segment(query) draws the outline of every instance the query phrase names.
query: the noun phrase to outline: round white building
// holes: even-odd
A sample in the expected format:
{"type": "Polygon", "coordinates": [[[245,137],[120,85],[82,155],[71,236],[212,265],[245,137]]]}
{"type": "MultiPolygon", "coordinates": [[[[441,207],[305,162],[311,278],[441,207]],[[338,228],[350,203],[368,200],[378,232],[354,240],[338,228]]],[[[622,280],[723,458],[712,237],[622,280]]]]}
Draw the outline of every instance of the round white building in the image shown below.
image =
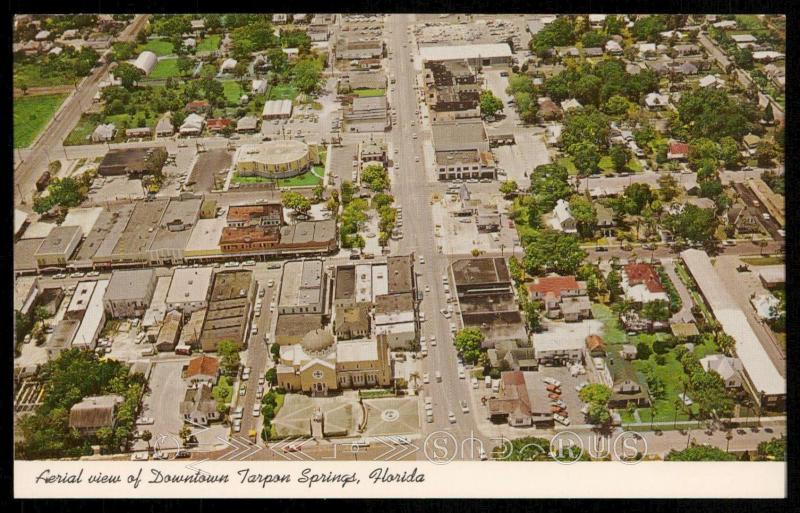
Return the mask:
{"type": "Polygon", "coordinates": [[[301,174],[308,170],[311,162],[309,145],[299,140],[276,140],[256,144],[242,145],[237,151],[235,157],[235,169],[240,176],[257,176],[265,178],[287,178],[301,174]]]}

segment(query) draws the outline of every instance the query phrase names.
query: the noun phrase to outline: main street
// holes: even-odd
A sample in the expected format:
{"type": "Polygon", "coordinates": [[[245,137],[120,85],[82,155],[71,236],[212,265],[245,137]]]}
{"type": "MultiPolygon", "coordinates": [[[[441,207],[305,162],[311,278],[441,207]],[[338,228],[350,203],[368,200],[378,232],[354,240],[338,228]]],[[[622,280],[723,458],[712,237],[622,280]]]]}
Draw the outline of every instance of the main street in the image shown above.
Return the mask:
{"type": "MultiPolygon", "coordinates": [[[[473,435],[479,436],[473,416],[478,405],[470,405],[471,414],[463,414],[458,401],[471,398],[468,392],[469,380],[458,378],[457,353],[453,345],[448,322],[438,310],[447,304],[441,277],[448,273],[449,258],[438,252],[434,233],[430,197],[436,188],[428,183],[422,143],[431,135],[420,125],[423,120],[416,113],[420,107],[416,88],[418,74],[413,65],[414,46],[409,37],[409,27],[415,15],[396,15],[388,18],[389,74],[396,77],[395,92],[391,98],[392,106],[397,112],[397,123],[391,132],[391,143],[398,151],[393,157],[400,167],[395,173],[392,191],[398,204],[403,207],[404,236],[399,245],[399,254],[414,253],[419,289],[430,286],[430,292],[425,292],[420,308],[426,320],[420,323],[421,334],[429,340],[434,334],[437,342],[435,347],[428,342],[428,356],[423,359],[423,372],[429,374],[430,383],[422,386],[421,396],[431,396],[433,403],[433,423],[423,422],[423,435],[438,431],[451,433],[459,442],[473,435]],[[456,423],[450,423],[448,416],[451,411],[456,417],[456,423]],[[435,375],[437,371],[441,373],[441,382],[437,382],[435,375]],[[421,264],[420,256],[426,263],[421,264]]],[[[486,439],[483,446],[489,451],[490,443],[486,439]]]]}
{"type": "MultiPolygon", "coordinates": [[[[110,63],[105,62],[78,85],[75,92],[68,98],[56,113],[54,118],[28,150],[18,152],[14,160],[23,159],[14,172],[15,188],[15,206],[24,203],[29,206],[32,201],[32,195],[35,189],[34,185],[39,176],[46,170],[50,161],[59,158],[63,152],[63,141],[78,122],[83,112],[89,108],[102,80],[107,74],[110,63]]],[[[133,41],[140,30],[145,26],[148,15],[138,15],[119,35],[115,41],[133,41]]]]}

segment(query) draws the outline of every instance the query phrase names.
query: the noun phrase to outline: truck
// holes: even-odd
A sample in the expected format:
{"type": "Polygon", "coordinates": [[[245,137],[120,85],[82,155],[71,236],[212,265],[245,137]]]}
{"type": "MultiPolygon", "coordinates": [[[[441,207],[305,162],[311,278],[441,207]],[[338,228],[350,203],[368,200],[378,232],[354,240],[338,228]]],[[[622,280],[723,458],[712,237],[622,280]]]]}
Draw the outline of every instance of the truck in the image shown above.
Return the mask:
{"type": "Polygon", "coordinates": [[[49,184],[51,179],[51,175],[49,171],[45,171],[37,180],[35,184],[37,191],[41,192],[45,190],[49,184]]]}

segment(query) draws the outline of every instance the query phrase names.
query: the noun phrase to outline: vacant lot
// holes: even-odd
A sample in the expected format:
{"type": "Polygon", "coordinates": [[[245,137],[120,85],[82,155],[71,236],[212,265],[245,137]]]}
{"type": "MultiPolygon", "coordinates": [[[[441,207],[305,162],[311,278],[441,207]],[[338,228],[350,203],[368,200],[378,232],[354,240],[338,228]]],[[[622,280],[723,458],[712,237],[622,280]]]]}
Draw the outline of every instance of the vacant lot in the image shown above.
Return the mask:
{"type": "Polygon", "coordinates": [[[171,42],[164,40],[153,39],[148,41],[145,45],[141,45],[136,49],[140,53],[143,51],[150,51],[154,53],[159,57],[172,54],[174,49],[174,48],[171,42]]]}
{"type": "Polygon", "coordinates": [[[222,81],[223,89],[223,93],[229,105],[233,106],[238,105],[243,92],[241,85],[236,81],[231,80],[222,81]]]}
{"type": "Polygon", "coordinates": [[[270,89],[268,99],[271,100],[277,100],[288,99],[293,100],[297,96],[298,92],[295,86],[288,84],[282,84],[274,86],[270,89]]]}
{"type": "Polygon", "coordinates": [[[13,103],[14,133],[14,148],[23,148],[30,145],[44,126],[48,123],[67,95],[43,95],[37,96],[16,98],[13,103]]]}

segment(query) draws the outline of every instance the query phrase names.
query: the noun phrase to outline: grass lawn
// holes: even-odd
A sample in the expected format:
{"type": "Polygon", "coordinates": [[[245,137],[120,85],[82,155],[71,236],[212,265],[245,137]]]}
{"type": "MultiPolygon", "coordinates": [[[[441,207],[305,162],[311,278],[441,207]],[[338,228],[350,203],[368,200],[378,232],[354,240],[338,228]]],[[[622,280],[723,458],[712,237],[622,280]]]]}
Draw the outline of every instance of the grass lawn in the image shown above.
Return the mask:
{"type": "Polygon", "coordinates": [[[598,164],[598,168],[605,172],[614,172],[614,167],[610,155],[604,155],[600,160],[598,164]]]}
{"type": "Polygon", "coordinates": [[[177,77],[181,75],[177,64],[179,60],[175,59],[166,59],[158,61],[158,62],[148,77],[151,79],[166,79],[172,77],[177,77]]]}
{"type": "Polygon", "coordinates": [[[352,92],[361,97],[370,97],[385,96],[385,89],[359,89],[352,92]]]}
{"type": "Polygon", "coordinates": [[[205,38],[204,38],[197,43],[196,52],[211,52],[215,51],[219,48],[221,37],[218,35],[211,35],[205,38]]]}
{"type": "Polygon", "coordinates": [[[779,256],[768,256],[764,257],[759,257],[741,258],[742,262],[747,264],[756,266],[777,265],[784,264],[784,258],[779,256]]]}
{"type": "Polygon", "coordinates": [[[606,343],[610,345],[615,344],[623,344],[626,340],[626,335],[623,329],[620,327],[618,317],[608,306],[600,304],[592,303],[592,313],[594,318],[604,323],[604,329],[603,338],[606,343]]]}
{"type": "Polygon", "coordinates": [[[577,169],[574,163],[571,158],[567,157],[562,157],[556,162],[567,169],[569,175],[577,175],[578,173],[577,169]]]}
{"type": "Polygon", "coordinates": [[[221,82],[223,86],[223,93],[229,105],[238,105],[243,92],[242,88],[238,82],[233,80],[226,80],[221,82]]]}
{"type": "Polygon", "coordinates": [[[735,17],[737,24],[737,28],[742,30],[749,31],[760,29],[763,29],[764,27],[759,18],[755,15],[736,15],[735,17]]]}
{"type": "Polygon", "coordinates": [[[640,162],[639,159],[634,157],[630,159],[627,165],[628,169],[633,172],[638,173],[642,172],[642,167],[640,162]]]}
{"type": "Polygon", "coordinates": [[[28,62],[24,63],[14,63],[13,68],[13,84],[16,89],[25,83],[29,88],[38,87],[47,87],[67,85],[73,84],[82,78],[75,75],[74,70],[54,70],[47,67],[41,63],[35,63],[28,62]]]}
{"type": "Polygon", "coordinates": [[[288,84],[280,84],[272,87],[271,86],[268,97],[268,100],[281,100],[285,99],[294,100],[298,94],[298,90],[294,85],[288,84]]]}
{"type": "MultiPolygon", "coordinates": [[[[322,178],[321,178],[310,171],[297,176],[285,179],[278,179],[278,187],[291,187],[314,186],[322,182],[322,178]]],[[[322,169],[316,171],[322,174],[322,169]]]]}
{"type": "Polygon", "coordinates": [[[78,123],[72,131],[68,135],[63,142],[64,146],[90,144],[88,138],[99,123],[92,117],[84,115],[80,119],[78,123]]]}
{"type": "Polygon", "coordinates": [[[67,96],[68,95],[46,95],[14,98],[13,107],[13,131],[15,148],[23,148],[30,145],[42,129],[49,121],[67,96]]]}
{"type": "Polygon", "coordinates": [[[146,44],[137,46],[137,52],[140,53],[144,51],[150,51],[154,53],[159,57],[173,54],[174,48],[171,42],[165,40],[155,39],[151,39],[146,44]]]}
{"type": "MultiPolygon", "coordinates": [[[[278,187],[298,187],[313,186],[322,183],[322,179],[310,171],[294,177],[278,180],[278,187]]],[[[235,175],[231,178],[231,183],[245,184],[271,182],[271,179],[255,176],[247,177],[235,175]]],[[[316,171],[322,175],[323,169],[320,165],[316,171]]]]}

